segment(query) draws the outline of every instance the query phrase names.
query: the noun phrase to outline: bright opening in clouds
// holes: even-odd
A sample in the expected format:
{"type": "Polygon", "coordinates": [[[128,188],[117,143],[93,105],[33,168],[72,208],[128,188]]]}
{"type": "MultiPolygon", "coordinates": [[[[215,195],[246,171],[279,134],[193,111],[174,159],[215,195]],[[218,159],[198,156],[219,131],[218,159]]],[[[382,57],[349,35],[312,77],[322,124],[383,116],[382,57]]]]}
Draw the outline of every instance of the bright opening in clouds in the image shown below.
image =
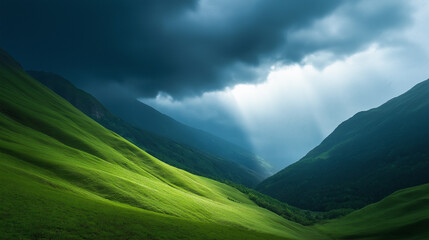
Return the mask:
{"type": "MultiPolygon", "coordinates": [[[[239,84],[221,91],[206,92],[200,96],[176,100],[168,94],[159,94],[156,98],[140,100],[174,117],[183,122],[221,136],[233,142],[252,149],[258,154],[271,162],[276,171],[296,161],[317,145],[343,121],[360,111],[375,107],[407,90],[417,83],[429,77],[429,47],[427,40],[429,36],[425,23],[429,22],[429,9],[420,7],[413,13],[411,26],[407,30],[391,31],[361,50],[347,56],[338,56],[328,50],[319,51],[306,55],[301,62],[288,64],[268,66],[270,73],[261,84],[239,84]]],[[[330,33],[335,33],[335,29],[328,29],[330,33]]]]}

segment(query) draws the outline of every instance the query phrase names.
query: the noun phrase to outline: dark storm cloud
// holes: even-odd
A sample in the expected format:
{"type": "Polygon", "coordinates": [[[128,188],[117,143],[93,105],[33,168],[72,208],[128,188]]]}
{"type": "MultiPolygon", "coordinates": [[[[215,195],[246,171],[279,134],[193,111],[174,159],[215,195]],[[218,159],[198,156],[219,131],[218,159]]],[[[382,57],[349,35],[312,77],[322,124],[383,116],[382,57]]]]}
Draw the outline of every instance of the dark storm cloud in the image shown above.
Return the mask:
{"type": "Polygon", "coordinates": [[[159,0],[147,1],[128,0],[124,1],[99,1],[77,0],[73,1],[29,0],[3,0],[0,4],[0,45],[12,54],[28,69],[39,69],[57,72],[69,78],[80,86],[87,84],[93,87],[105,82],[115,82],[128,87],[147,97],[153,96],[162,91],[177,97],[189,94],[198,94],[204,91],[218,89],[238,83],[256,81],[261,73],[256,68],[262,64],[283,61],[298,61],[308,53],[325,49],[342,53],[349,52],[369,42],[384,30],[402,24],[408,18],[400,1],[381,1],[372,7],[365,6],[365,1],[340,1],[336,0],[316,1],[305,0],[297,1],[273,0],[205,1],[163,1],[159,0]],[[331,35],[321,29],[319,35],[313,35],[312,28],[317,28],[317,21],[336,11],[340,11],[339,21],[346,21],[346,27],[340,35],[331,35]],[[347,27],[356,27],[355,31],[347,27]]]}
{"type": "Polygon", "coordinates": [[[310,26],[299,29],[294,29],[288,32],[288,44],[284,46],[283,51],[279,51],[281,54],[286,55],[293,60],[298,61],[304,56],[309,53],[322,50],[329,51],[338,55],[346,55],[366,47],[371,44],[376,40],[379,45],[389,41],[388,37],[382,36],[392,30],[396,30],[399,28],[407,26],[411,21],[411,14],[412,10],[411,6],[404,1],[380,1],[362,0],[358,1],[348,2],[342,5],[332,14],[314,22],[310,26]]]}

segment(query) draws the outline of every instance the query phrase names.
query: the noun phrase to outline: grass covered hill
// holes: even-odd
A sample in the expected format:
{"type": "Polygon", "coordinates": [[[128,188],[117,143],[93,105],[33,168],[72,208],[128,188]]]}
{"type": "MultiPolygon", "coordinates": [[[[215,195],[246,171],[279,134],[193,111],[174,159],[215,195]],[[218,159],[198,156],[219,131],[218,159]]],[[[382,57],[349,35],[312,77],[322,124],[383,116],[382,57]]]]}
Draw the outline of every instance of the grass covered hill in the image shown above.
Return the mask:
{"type": "Polygon", "coordinates": [[[29,76],[4,52],[0,50],[0,182],[0,234],[2,239],[282,239],[325,239],[314,228],[304,227],[257,206],[243,194],[234,188],[207,178],[197,176],[163,163],[116,134],[106,129],[78,110],[65,100],[29,76]]]}
{"type": "Polygon", "coordinates": [[[429,184],[426,184],[397,191],[384,199],[376,203],[356,211],[344,217],[329,221],[326,223],[315,226],[322,232],[326,234],[333,239],[354,239],[377,240],[397,240],[401,239],[412,240],[420,240],[429,239],[429,184]]]}
{"type": "Polygon", "coordinates": [[[231,161],[226,160],[212,154],[207,153],[169,139],[135,127],[119,118],[106,109],[99,101],[89,94],[77,88],[67,80],[55,74],[51,73],[36,71],[27,72],[35,79],[42,83],[46,86],[65,99],[78,109],[106,128],[120,135],[155,157],[171,165],[182,169],[192,173],[218,180],[226,180],[252,187],[262,180],[262,176],[244,166],[231,161]]]}
{"type": "Polygon", "coordinates": [[[256,189],[280,200],[301,208],[322,211],[340,208],[360,208],[370,203],[378,201],[397,190],[429,182],[429,80],[426,80],[402,95],[391,100],[377,108],[357,114],[337,127],[321,144],[311,151],[302,159],[262,182],[256,189]]]}

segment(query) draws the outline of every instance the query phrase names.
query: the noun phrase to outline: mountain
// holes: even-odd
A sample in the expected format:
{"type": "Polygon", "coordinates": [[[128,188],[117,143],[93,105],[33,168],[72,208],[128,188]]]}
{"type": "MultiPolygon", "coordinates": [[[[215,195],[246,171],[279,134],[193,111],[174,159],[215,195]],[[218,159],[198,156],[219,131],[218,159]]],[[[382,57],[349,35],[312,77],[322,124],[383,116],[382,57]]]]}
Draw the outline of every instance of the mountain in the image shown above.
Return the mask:
{"type": "Polygon", "coordinates": [[[75,107],[106,128],[120,135],[155,157],[171,165],[195,174],[218,180],[227,180],[247,186],[253,187],[262,180],[262,176],[242,165],[221,158],[212,154],[207,153],[169,139],[135,127],[128,123],[117,117],[104,107],[99,101],[89,94],[77,88],[67,80],[60,76],[52,73],[36,71],[27,71],[31,76],[49,88],[72,104],[75,107]]]}
{"type": "Polygon", "coordinates": [[[377,108],[358,113],[348,120],[339,125],[321,144],[311,151],[302,159],[262,182],[257,189],[266,194],[295,206],[307,209],[324,211],[339,208],[359,208],[379,200],[397,190],[429,182],[429,80],[426,80],[402,95],[391,100],[377,108]]]}
{"type": "Polygon", "coordinates": [[[0,179],[0,239],[284,239],[325,239],[317,231],[287,220],[269,211],[259,207],[246,196],[232,187],[203,177],[197,176],[168,165],[143,151],[117,134],[103,127],[46,87],[29,76],[5,52],[0,51],[0,179]]]}
{"type": "Polygon", "coordinates": [[[429,184],[413,187],[396,192],[381,201],[354,212],[344,217],[306,227],[290,221],[257,206],[245,195],[236,189],[213,180],[191,174],[161,162],[115,133],[106,129],[71,105],[52,91],[32,78],[8,55],[0,48],[0,183],[0,239],[226,239],[298,239],[302,240],[325,239],[427,239],[429,235],[429,184]]]}
{"type": "Polygon", "coordinates": [[[104,105],[117,116],[137,127],[168,138],[180,143],[182,143],[203,151],[220,157],[224,159],[238,163],[252,170],[265,178],[272,175],[270,164],[260,157],[241,147],[201,130],[190,127],[179,122],[170,117],[159,112],[153,108],[135,99],[116,95],[115,93],[111,93],[108,98],[99,98],[104,105]]]}

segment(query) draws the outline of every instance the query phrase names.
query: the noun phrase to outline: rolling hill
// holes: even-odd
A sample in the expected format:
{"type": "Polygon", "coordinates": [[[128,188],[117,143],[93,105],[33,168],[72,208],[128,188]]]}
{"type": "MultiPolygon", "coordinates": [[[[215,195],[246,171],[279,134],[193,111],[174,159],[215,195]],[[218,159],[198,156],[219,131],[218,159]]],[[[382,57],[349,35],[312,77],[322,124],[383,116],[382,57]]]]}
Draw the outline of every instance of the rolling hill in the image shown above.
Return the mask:
{"type": "Polygon", "coordinates": [[[426,80],[402,95],[391,100],[377,108],[358,113],[354,116],[341,124],[318,146],[300,160],[259,184],[257,189],[266,194],[300,208],[323,211],[340,208],[360,208],[370,203],[376,202],[397,190],[429,182],[429,80],[426,80]]]}
{"type": "Polygon", "coordinates": [[[254,204],[248,197],[232,187],[206,178],[194,175],[163,163],[113,132],[109,131],[75,108],[69,103],[25,73],[15,61],[4,52],[0,50],[0,180],[0,233],[2,239],[126,239],[281,239],[324,239],[316,230],[287,220],[254,204]]]}
{"type": "Polygon", "coordinates": [[[247,186],[253,187],[262,180],[262,176],[242,165],[223,159],[219,157],[171,140],[144,130],[137,128],[117,117],[104,107],[99,101],[89,94],[77,88],[67,80],[58,75],[52,73],[36,71],[27,71],[31,76],[46,86],[65,99],[78,109],[106,128],[120,135],[155,157],[171,165],[195,174],[218,180],[227,180],[247,186]]]}

